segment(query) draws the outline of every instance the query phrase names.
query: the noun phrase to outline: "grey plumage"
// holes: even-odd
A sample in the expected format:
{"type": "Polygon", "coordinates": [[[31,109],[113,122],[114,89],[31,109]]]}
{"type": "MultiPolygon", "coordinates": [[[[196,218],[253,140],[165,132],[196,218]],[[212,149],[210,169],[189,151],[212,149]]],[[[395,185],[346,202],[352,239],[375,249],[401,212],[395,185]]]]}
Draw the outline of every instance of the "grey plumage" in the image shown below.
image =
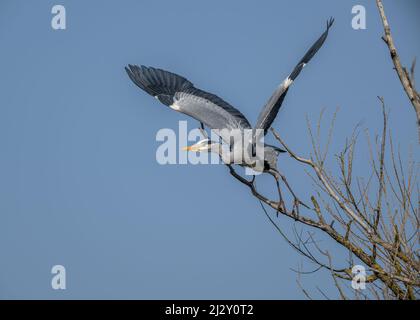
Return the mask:
{"type": "Polygon", "coordinates": [[[167,71],[151,67],[131,65],[125,68],[131,80],[139,87],[151,95],[155,97],[164,104],[173,108],[180,112],[192,117],[212,129],[229,129],[220,133],[224,142],[229,142],[229,130],[240,129],[250,129],[251,125],[241,112],[219,97],[213,94],[194,87],[192,83],[183,77],[167,71]]]}
{"type": "MultiPolygon", "coordinates": [[[[174,73],[157,68],[133,65],[129,65],[125,69],[129,77],[136,85],[149,94],[155,97],[161,102],[175,110],[192,117],[211,129],[222,130],[218,133],[225,142],[230,143],[230,138],[236,134],[240,134],[246,129],[252,128],[249,122],[240,111],[219,97],[213,94],[197,88],[189,81],[185,78],[174,73]]],[[[260,113],[256,124],[255,129],[263,129],[265,134],[272,124],[277,115],[291,84],[292,84],[303,68],[317,52],[326,40],[328,32],[334,21],[332,18],[327,23],[327,29],[310,48],[296,66],[290,74],[274,92],[260,113]]],[[[267,170],[276,168],[277,157],[279,153],[284,151],[279,148],[265,144],[265,158],[267,170]]],[[[229,161],[235,163],[235,156],[239,155],[243,155],[244,150],[235,150],[235,145],[231,147],[232,153],[232,157],[224,157],[225,161],[229,161]]]]}
{"type": "Polygon", "coordinates": [[[264,130],[264,134],[268,130],[276,117],[286,95],[288,91],[290,85],[297,77],[300,73],[303,68],[311,59],[321,47],[325,41],[328,35],[328,32],[334,21],[332,17],[327,23],[327,27],[326,30],[315,43],[314,43],[295,67],[291,73],[285,80],[274,92],[262,110],[258,118],[255,128],[264,130]]]}

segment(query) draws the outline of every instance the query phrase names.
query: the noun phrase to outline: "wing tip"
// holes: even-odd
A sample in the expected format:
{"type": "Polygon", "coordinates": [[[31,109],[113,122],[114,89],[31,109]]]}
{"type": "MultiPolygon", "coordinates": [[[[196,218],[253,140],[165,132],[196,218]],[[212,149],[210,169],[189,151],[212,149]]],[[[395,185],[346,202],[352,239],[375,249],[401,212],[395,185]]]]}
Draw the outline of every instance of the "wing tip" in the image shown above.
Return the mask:
{"type": "Polygon", "coordinates": [[[124,66],[124,68],[127,74],[130,75],[132,71],[131,70],[131,65],[127,65],[129,66],[124,66]]]}
{"type": "Polygon", "coordinates": [[[139,67],[136,65],[129,64],[125,66],[124,67],[124,68],[129,76],[132,77],[130,76],[134,76],[136,75],[136,71],[139,67]]]}
{"type": "Polygon", "coordinates": [[[154,92],[148,88],[142,80],[140,76],[140,67],[136,65],[129,64],[123,68],[125,69],[125,70],[127,74],[133,83],[143,90],[150,94],[150,95],[154,95],[154,92]]]}
{"type": "Polygon", "coordinates": [[[335,18],[331,16],[327,21],[327,31],[331,28],[335,20],[335,18]]]}

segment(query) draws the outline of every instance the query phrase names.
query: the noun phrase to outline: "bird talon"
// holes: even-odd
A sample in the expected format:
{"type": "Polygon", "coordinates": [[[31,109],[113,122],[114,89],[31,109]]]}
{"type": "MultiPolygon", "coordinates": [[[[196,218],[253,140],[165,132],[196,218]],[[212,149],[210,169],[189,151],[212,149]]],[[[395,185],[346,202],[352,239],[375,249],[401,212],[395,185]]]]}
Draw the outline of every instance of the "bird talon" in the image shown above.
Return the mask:
{"type": "Polygon", "coordinates": [[[279,212],[284,213],[286,210],[284,202],[282,200],[280,201],[279,201],[277,209],[277,215],[278,213],[279,212]]]}

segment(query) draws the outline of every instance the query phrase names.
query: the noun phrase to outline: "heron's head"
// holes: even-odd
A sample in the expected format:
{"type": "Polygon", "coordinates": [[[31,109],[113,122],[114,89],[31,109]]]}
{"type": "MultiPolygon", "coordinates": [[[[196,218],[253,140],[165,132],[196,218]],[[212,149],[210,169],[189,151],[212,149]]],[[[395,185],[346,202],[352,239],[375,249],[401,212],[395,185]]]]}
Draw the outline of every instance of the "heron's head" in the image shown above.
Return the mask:
{"type": "Polygon", "coordinates": [[[201,140],[195,144],[190,146],[183,147],[183,150],[186,151],[201,152],[205,151],[209,151],[209,153],[212,149],[212,145],[213,147],[216,143],[208,139],[205,139],[201,140]]]}

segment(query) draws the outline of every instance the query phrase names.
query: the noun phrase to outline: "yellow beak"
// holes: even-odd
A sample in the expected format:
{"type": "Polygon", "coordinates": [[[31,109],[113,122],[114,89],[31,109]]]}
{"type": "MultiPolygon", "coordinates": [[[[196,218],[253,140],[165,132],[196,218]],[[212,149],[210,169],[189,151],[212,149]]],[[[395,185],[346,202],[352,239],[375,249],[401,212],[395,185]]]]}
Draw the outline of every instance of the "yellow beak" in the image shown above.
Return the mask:
{"type": "Polygon", "coordinates": [[[186,146],[181,149],[184,151],[194,151],[194,145],[190,145],[192,146],[186,146]]]}

